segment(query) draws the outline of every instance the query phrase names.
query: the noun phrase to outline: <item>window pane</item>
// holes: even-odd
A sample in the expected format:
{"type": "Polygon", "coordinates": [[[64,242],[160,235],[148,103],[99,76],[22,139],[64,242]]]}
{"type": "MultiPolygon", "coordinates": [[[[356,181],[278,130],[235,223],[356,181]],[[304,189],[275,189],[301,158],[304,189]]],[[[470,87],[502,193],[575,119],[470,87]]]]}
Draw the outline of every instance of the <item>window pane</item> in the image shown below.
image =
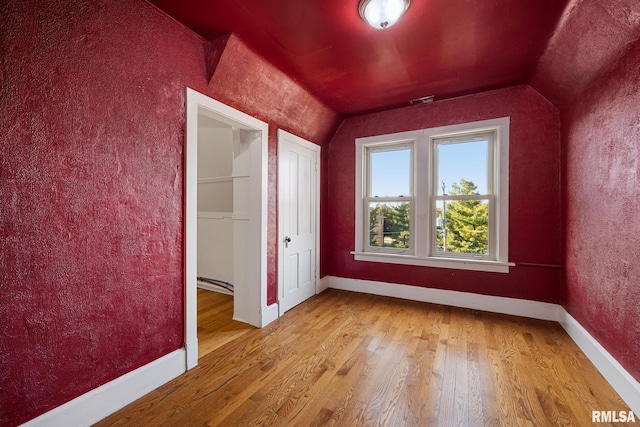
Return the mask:
{"type": "Polygon", "coordinates": [[[444,143],[437,143],[437,161],[438,175],[436,184],[438,195],[475,194],[488,194],[487,177],[487,166],[489,142],[485,139],[466,142],[444,143]]]}
{"type": "Polygon", "coordinates": [[[370,183],[369,196],[374,197],[386,197],[411,196],[411,182],[410,178],[411,174],[411,151],[408,147],[399,149],[382,151],[374,151],[370,152],[369,162],[370,170],[370,183]]]}
{"type": "Polygon", "coordinates": [[[488,225],[489,202],[486,198],[482,200],[436,200],[436,252],[441,253],[447,252],[452,253],[477,254],[488,255],[489,238],[488,225]]]}
{"type": "Polygon", "coordinates": [[[372,247],[389,247],[406,249],[410,247],[410,204],[407,202],[391,202],[381,203],[375,202],[369,204],[369,245],[372,247]]]}

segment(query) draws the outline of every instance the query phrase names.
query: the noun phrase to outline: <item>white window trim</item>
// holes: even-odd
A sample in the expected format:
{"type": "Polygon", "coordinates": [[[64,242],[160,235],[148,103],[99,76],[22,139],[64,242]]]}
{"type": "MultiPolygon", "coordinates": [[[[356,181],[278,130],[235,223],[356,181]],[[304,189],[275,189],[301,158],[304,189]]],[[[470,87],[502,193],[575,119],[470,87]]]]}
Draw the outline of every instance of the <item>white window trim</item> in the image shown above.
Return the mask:
{"type": "Polygon", "coordinates": [[[510,267],[516,264],[508,262],[509,154],[509,117],[500,118],[439,127],[356,139],[355,214],[355,249],[352,253],[356,261],[381,262],[399,264],[491,272],[508,273],[510,267]],[[417,197],[417,192],[433,190],[431,167],[432,163],[431,140],[453,134],[495,129],[497,136],[495,153],[497,186],[494,190],[496,199],[496,211],[493,219],[497,232],[495,260],[475,259],[466,257],[456,258],[437,256],[430,256],[431,240],[430,224],[428,220],[430,197],[417,197]],[[415,206],[412,214],[413,228],[412,242],[413,254],[404,254],[364,251],[364,206],[366,183],[364,175],[367,147],[378,145],[396,144],[415,140],[413,150],[414,168],[413,191],[415,206]],[[426,236],[417,240],[416,236],[426,236]]]}

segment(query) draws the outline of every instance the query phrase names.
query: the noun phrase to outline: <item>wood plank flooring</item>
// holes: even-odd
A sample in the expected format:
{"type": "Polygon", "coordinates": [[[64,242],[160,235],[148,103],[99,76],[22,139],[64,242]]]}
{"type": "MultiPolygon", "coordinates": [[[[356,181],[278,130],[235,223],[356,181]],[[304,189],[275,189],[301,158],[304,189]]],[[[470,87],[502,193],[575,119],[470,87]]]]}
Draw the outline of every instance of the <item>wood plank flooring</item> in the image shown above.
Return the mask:
{"type": "Polygon", "coordinates": [[[198,354],[200,358],[221,346],[243,335],[243,334],[256,328],[244,323],[232,320],[233,316],[233,296],[197,288],[197,324],[198,346],[198,354]]]}
{"type": "Polygon", "coordinates": [[[591,426],[591,410],[629,411],[627,407],[559,325],[555,323],[330,289],[306,301],[263,329],[250,329],[202,356],[197,367],[100,422],[98,426],[473,426],[591,426]]]}

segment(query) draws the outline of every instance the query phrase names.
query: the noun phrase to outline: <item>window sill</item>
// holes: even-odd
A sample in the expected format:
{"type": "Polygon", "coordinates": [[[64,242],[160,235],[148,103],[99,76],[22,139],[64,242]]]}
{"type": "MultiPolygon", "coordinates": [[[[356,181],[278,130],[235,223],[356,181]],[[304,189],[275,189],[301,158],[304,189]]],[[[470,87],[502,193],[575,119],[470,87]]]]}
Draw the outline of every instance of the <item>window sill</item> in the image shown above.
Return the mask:
{"type": "Polygon", "coordinates": [[[384,253],[358,252],[353,251],[352,253],[356,261],[376,262],[398,264],[422,266],[477,271],[503,273],[509,273],[509,267],[515,266],[515,263],[494,261],[467,259],[450,259],[434,257],[420,258],[410,255],[400,255],[384,253]]]}

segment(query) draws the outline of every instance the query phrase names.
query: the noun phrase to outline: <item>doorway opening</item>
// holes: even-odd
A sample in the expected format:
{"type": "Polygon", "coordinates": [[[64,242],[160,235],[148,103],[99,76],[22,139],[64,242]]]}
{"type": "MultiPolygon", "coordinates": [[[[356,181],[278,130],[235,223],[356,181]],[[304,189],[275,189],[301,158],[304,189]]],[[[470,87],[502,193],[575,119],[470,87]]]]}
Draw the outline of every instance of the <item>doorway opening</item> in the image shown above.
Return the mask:
{"type": "Polygon", "coordinates": [[[201,257],[201,272],[207,271],[205,265],[210,263],[212,279],[233,284],[233,319],[261,328],[279,316],[277,304],[267,306],[266,288],[267,208],[267,165],[268,125],[261,121],[195,91],[187,87],[186,99],[185,198],[185,345],[187,370],[196,367],[198,358],[197,316],[198,261],[201,257]],[[199,224],[198,211],[207,219],[218,216],[221,221],[228,221],[221,231],[211,233],[210,224],[204,225],[199,224]],[[214,147],[201,139],[216,135],[228,135],[228,141],[221,143],[225,147],[214,147]],[[203,194],[207,194],[206,200],[198,201],[198,180],[200,176],[201,184],[211,185],[203,194]],[[198,226],[207,232],[207,242],[198,242],[198,226]],[[222,151],[200,157],[198,153],[199,146],[206,152],[218,148],[222,151]],[[204,169],[205,173],[199,176],[198,168],[204,169]],[[198,249],[209,252],[199,256],[198,249]]]}

